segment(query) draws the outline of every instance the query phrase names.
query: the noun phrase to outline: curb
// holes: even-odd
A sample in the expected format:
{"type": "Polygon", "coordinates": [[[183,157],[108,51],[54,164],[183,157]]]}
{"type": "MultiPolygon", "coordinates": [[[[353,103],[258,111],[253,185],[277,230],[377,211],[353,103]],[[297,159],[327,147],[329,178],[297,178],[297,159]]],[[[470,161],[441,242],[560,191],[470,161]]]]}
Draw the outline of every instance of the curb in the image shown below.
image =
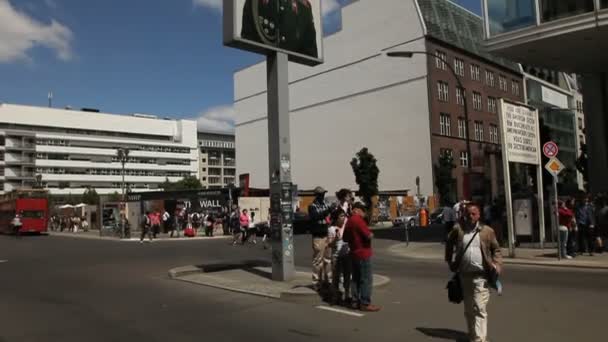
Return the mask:
{"type": "MultiPolygon", "coordinates": [[[[503,263],[505,264],[525,266],[549,267],[558,268],[579,269],[596,270],[608,270],[608,265],[577,264],[558,264],[553,261],[547,261],[528,259],[523,259],[503,257],[503,263]]],[[[411,259],[443,262],[443,258],[444,257],[430,254],[426,255],[416,255],[415,252],[409,255],[401,253],[396,250],[403,248],[402,244],[396,244],[386,248],[388,253],[396,257],[411,259]]]]}
{"type": "MultiPolygon", "coordinates": [[[[285,298],[293,298],[309,296],[318,296],[318,293],[307,287],[297,287],[291,290],[283,291],[276,295],[223,285],[215,284],[211,282],[197,282],[180,278],[182,277],[198,273],[210,273],[237,268],[268,266],[267,263],[263,264],[259,261],[246,261],[238,264],[223,264],[201,265],[199,266],[191,265],[173,268],[168,271],[168,275],[170,279],[224,290],[270,298],[278,299],[285,298]]],[[[377,274],[373,274],[373,288],[380,288],[388,286],[391,280],[389,277],[377,274]]],[[[303,273],[307,275],[310,272],[296,271],[296,273],[303,273]]]]}
{"type": "MultiPolygon", "coordinates": [[[[92,240],[105,241],[112,241],[117,242],[130,243],[138,242],[141,240],[139,238],[135,238],[121,239],[114,237],[94,235],[87,235],[75,233],[73,234],[63,234],[49,233],[45,236],[78,239],[92,240]]],[[[220,240],[225,239],[232,238],[232,236],[225,235],[227,236],[219,236],[209,237],[199,236],[191,238],[159,238],[152,240],[157,243],[170,242],[194,241],[220,240]]],[[[143,242],[149,242],[146,238],[143,242]]]]}

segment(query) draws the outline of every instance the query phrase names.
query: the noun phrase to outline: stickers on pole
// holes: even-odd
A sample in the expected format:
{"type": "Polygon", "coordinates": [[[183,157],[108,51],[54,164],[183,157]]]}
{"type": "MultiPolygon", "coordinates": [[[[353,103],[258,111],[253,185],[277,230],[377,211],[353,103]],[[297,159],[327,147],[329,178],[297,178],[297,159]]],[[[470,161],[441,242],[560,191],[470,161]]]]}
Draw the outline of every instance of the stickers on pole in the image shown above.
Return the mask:
{"type": "Polygon", "coordinates": [[[559,173],[565,169],[565,166],[556,158],[551,158],[547,164],[545,165],[545,169],[555,177],[557,177],[559,173]]]}

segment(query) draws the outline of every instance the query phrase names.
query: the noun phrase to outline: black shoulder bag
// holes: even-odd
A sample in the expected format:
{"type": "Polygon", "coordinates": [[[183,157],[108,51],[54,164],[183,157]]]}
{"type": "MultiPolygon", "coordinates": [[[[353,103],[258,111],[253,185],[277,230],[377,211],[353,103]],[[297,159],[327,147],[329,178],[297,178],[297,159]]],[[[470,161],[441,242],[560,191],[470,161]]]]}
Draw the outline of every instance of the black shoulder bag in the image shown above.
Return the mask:
{"type": "MultiPolygon", "coordinates": [[[[446,287],[448,291],[448,298],[450,302],[456,304],[460,304],[463,300],[463,291],[461,281],[459,276],[459,272],[457,271],[448,282],[446,287]]],[[[479,232],[477,229],[475,233],[464,249],[461,253],[460,261],[475,238],[479,232]]]]}

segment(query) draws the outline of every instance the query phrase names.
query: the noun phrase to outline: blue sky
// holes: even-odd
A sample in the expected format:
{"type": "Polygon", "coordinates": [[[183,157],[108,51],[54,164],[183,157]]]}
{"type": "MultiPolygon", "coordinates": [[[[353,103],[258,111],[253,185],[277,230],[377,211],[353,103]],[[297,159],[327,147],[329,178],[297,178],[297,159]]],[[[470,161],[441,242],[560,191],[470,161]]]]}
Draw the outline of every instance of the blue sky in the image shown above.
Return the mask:
{"type": "MultiPolygon", "coordinates": [[[[261,60],[261,56],[222,46],[221,0],[0,0],[0,102],[42,106],[47,106],[47,92],[53,91],[53,107],[63,107],[69,105],[74,108],[89,107],[112,113],[147,113],[176,118],[198,118],[200,128],[230,131],[234,118],[231,106],[233,95],[232,75],[234,71],[261,60]]],[[[326,14],[325,30],[330,32],[339,29],[340,23],[339,5],[350,0],[323,0],[326,14]]],[[[478,13],[480,0],[462,0],[457,2],[478,13]]]]}

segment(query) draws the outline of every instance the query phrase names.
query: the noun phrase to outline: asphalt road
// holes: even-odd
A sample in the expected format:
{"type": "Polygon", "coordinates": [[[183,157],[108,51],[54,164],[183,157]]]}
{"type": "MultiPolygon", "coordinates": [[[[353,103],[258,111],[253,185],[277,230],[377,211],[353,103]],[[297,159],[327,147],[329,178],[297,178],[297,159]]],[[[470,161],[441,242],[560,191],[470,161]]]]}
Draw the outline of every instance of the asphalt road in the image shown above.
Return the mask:
{"type": "MultiPolygon", "coordinates": [[[[316,308],[322,302],[317,298],[284,301],[238,294],[171,280],[166,275],[170,268],[183,265],[256,259],[269,260],[270,252],[257,245],[230,247],[227,240],[164,242],[146,244],[53,237],[25,237],[19,240],[0,235],[0,261],[0,280],[0,342],[33,341],[164,341],[455,341],[461,338],[465,325],[461,305],[448,304],[444,287],[449,275],[445,266],[437,262],[402,259],[388,255],[384,249],[396,242],[387,237],[376,241],[375,271],[393,278],[391,284],[374,292],[374,302],[384,307],[381,312],[358,317],[316,308]]],[[[493,295],[489,305],[491,341],[599,341],[607,339],[605,323],[608,311],[608,272],[565,269],[509,266],[504,278],[505,294],[501,297],[493,295]]],[[[296,265],[306,267],[310,259],[310,238],[299,235],[296,239],[296,265]]]]}

